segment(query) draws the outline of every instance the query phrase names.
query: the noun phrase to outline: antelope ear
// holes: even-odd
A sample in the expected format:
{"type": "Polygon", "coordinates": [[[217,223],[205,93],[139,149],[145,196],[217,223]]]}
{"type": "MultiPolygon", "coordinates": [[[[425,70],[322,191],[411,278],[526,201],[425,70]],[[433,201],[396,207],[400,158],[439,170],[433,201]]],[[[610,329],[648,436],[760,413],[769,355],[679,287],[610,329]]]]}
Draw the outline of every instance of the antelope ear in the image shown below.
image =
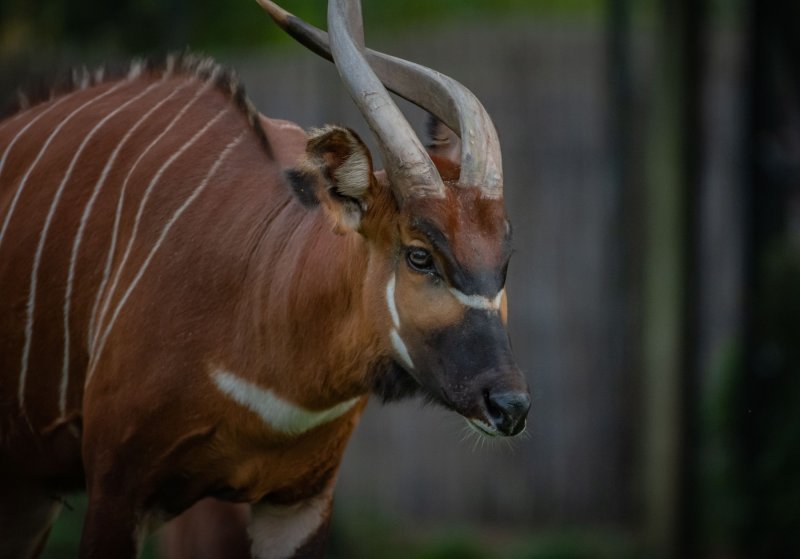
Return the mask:
{"type": "Polygon", "coordinates": [[[428,141],[427,147],[430,156],[444,159],[454,164],[460,164],[461,150],[461,140],[452,130],[435,117],[429,114],[426,129],[427,127],[428,141]]]}
{"type": "Polygon", "coordinates": [[[371,185],[374,179],[371,157],[366,147],[356,133],[351,130],[336,126],[327,126],[311,132],[306,147],[306,155],[297,168],[290,170],[288,175],[297,196],[306,205],[321,204],[333,220],[337,230],[341,232],[345,229],[359,230],[362,214],[366,210],[371,185]]]}

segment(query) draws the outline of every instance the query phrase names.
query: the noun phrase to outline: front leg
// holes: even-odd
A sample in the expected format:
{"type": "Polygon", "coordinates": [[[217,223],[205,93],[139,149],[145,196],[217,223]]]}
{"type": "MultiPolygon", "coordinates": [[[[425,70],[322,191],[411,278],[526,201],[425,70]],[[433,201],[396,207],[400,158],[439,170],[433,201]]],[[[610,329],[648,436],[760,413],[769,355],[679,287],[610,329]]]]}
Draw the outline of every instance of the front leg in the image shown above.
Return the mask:
{"type": "Polygon", "coordinates": [[[111,495],[100,495],[90,490],[89,499],[81,540],[79,558],[84,559],[100,559],[112,557],[122,559],[133,559],[137,558],[140,540],[137,516],[136,512],[125,499],[116,499],[111,495]]]}
{"type": "MultiPolygon", "coordinates": [[[[125,477],[121,474],[105,476],[99,480],[87,482],[88,503],[80,545],[80,559],[104,559],[108,558],[133,559],[138,557],[147,538],[159,529],[170,516],[164,509],[152,503],[146,496],[153,494],[150,484],[138,482],[145,476],[135,469],[125,477]]],[[[115,471],[120,472],[125,471],[121,463],[115,471]]]]}
{"type": "Polygon", "coordinates": [[[279,505],[268,503],[253,504],[249,531],[252,541],[252,554],[255,559],[315,559],[324,557],[332,505],[332,486],[322,494],[296,503],[279,505]]]}

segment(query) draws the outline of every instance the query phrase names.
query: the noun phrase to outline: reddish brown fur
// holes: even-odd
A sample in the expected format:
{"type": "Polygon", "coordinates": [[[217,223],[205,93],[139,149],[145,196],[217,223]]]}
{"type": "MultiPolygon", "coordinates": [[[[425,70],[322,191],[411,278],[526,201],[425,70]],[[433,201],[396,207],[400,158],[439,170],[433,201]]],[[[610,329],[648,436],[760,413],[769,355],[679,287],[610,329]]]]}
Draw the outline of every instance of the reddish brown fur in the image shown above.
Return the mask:
{"type": "Polygon", "coordinates": [[[449,245],[456,259],[467,269],[493,268],[501,265],[508,257],[508,253],[504,251],[506,234],[506,215],[502,199],[483,198],[478,188],[453,188],[446,189],[444,199],[411,200],[404,210],[410,215],[428,220],[434,224],[442,231],[448,232],[449,245]]]}
{"type": "MultiPolygon", "coordinates": [[[[115,277],[128,242],[133,236],[136,210],[158,168],[221,111],[228,111],[200,141],[165,170],[146,205],[132,251],[99,328],[101,345],[93,347],[88,334],[122,185],[133,162],[203,85],[203,80],[186,71],[166,78],[157,71],[129,81],[105,83],[35,107],[0,126],[0,151],[29,122],[57,101],[62,104],[33,125],[11,151],[0,176],[0,218],[6,218],[19,183],[51,132],[78,106],[122,83],[119,89],[69,121],[30,176],[0,247],[0,391],[5,404],[0,410],[0,467],[14,483],[47,487],[54,493],[87,484],[89,505],[81,548],[81,557],[132,557],[136,551],[135,535],[152,513],[174,515],[209,494],[244,503],[296,504],[330,491],[348,439],[357,422],[376,377],[392,357],[385,286],[393,273],[397,279],[397,300],[409,342],[419,338],[421,330],[455,325],[464,309],[403,264],[402,244],[428,243],[409,229],[410,219],[424,217],[446,232],[455,257],[466,269],[502,266],[505,223],[502,201],[480,199],[479,190],[448,187],[446,200],[409,201],[401,210],[381,177],[369,175],[363,216],[356,231],[346,227],[344,204],[333,192],[332,171],[347,158],[339,143],[323,144],[322,163],[311,164],[318,147],[305,154],[307,136],[288,123],[255,117],[231,103],[230,92],[214,86],[199,97],[189,113],[142,161],[128,184],[111,278],[115,277]],[[268,428],[258,416],[219,391],[209,375],[217,368],[227,370],[308,410],[320,410],[357,397],[360,401],[342,416],[294,438],[268,428]],[[83,210],[114,148],[148,108],[181,86],[187,86],[136,130],[112,169],[91,213],[78,255],[70,315],[69,380],[65,414],[58,413],[64,335],[63,310],[70,255],[83,210]],[[163,77],[163,82],[104,126],[87,144],[55,210],[39,268],[24,405],[17,398],[34,256],[50,204],[79,144],[100,119],[163,77]],[[169,220],[212,169],[221,153],[238,137],[244,138],[229,154],[199,197],[174,224],[143,274],[137,276],[169,220]],[[310,170],[321,211],[303,206],[292,193],[284,174],[291,166],[310,170]],[[129,286],[135,286],[105,339],[103,335],[129,286]],[[84,392],[88,372],[94,372],[84,392]]],[[[443,160],[436,162],[447,180],[457,177],[457,166],[443,160]]],[[[21,521],[0,530],[37,530],[21,521]]],[[[49,508],[47,496],[29,505],[49,508]]]]}
{"type": "MultiPolygon", "coordinates": [[[[59,418],[57,390],[63,339],[61,312],[71,244],[90,192],[112,150],[142,111],[130,110],[119,114],[87,147],[57,209],[42,257],[24,414],[16,405],[6,406],[0,420],[3,460],[24,476],[56,480],[67,489],[80,484],[83,464],[92,503],[105,501],[99,512],[88,513],[84,556],[104,543],[92,541],[94,524],[157,504],[178,511],[214,488],[236,487],[239,500],[256,501],[270,494],[276,501],[297,499],[331,481],[362,406],[295,442],[269,432],[251,412],[230,402],[209,383],[209,367],[218,364],[273,388],[277,394],[310,409],[324,407],[369,391],[368,365],[382,354],[377,339],[364,340],[364,313],[352,312],[368,302],[362,271],[368,254],[358,235],[335,235],[324,215],[301,208],[283,182],[282,168],[301,155],[304,137],[269,125],[265,127],[280,160],[271,160],[254,134],[230,155],[217,179],[171,231],[112,329],[87,392],[82,391],[89,360],[87,331],[120,186],[128,166],[116,164],[97,202],[79,255],[71,325],[72,343],[67,415],[59,418]],[[168,503],[158,493],[173,477],[188,481],[168,503]],[[320,306],[340,321],[319,322],[320,306]],[[339,255],[354,254],[349,262],[339,255]]],[[[56,188],[82,136],[112,109],[159,76],[138,78],[72,121],[52,144],[23,193],[0,252],[2,368],[0,387],[7,401],[15,400],[34,248],[56,188]]],[[[188,156],[180,158],[164,173],[147,206],[134,250],[119,283],[129,285],[167,218],[195,187],[225,144],[248,127],[245,116],[234,108],[188,156]]],[[[113,84],[73,93],[60,110],[41,119],[12,151],[2,174],[1,206],[4,217],[19,180],[45,140],[65,114],[113,84]]],[[[221,92],[213,87],[193,108],[191,117],[164,139],[170,154],[229,103],[221,92]]],[[[117,252],[118,261],[132,229],[133,211],[156,168],[166,158],[153,152],[130,181],[117,252]]],[[[165,125],[165,117],[152,119],[126,144],[128,153],[139,154],[165,125]]],[[[44,103],[0,130],[0,143],[4,148],[27,121],[48,106],[44,103]]],[[[199,81],[158,112],[173,115],[201,85],[199,81]]],[[[180,75],[157,89],[161,96],[192,77],[180,75]]]]}

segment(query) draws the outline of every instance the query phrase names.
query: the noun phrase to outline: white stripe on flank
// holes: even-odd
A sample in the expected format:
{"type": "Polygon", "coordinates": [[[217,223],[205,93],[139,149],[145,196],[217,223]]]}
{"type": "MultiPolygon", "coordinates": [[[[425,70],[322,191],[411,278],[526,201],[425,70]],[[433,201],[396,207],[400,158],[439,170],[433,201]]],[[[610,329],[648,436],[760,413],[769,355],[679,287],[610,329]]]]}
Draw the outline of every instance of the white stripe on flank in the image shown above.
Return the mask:
{"type": "MultiPolygon", "coordinates": [[[[122,185],[115,215],[115,219],[112,231],[111,239],[101,282],[100,282],[92,308],[87,338],[89,342],[90,353],[95,340],[95,322],[101,297],[109,279],[115,250],[125,193],[128,182],[133,171],[144,156],[155,143],[168,132],[178,119],[184,114],[201,92],[197,92],[196,97],[187,104],[161,133],[140,155],[130,169],[122,185]]],[[[154,106],[130,129],[115,150],[105,167],[101,176],[101,181],[105,181],[123,146],[133,134],[154,112],[193,82],[185,81],[167,96],[154,106]]]]}
{"type": "MultiPolygon", "coordinates": [[[[141,152],[128,171],[122,185],[116,210],[111,242],[107,257],[102,280],[97,292],[90,319],[89,349],[92,354],[102,328],[102,322],[108,310],[110,299],[117,285],[121,272],[131,248],[138,226],[139,219],[149,192],[146,192],[140,205],[133,231],[125,251],[123,259],[117,267],[114,280],[106,295],[102,309],[99,308],[100,301],[110,278],[112,262],[117,240],[127,186],[132,175],[145,156],[149,153],[186,113],[193,104],[205,93],[212,88],[216,74],[216,70],[203,87],[199,89],[192,98],[173,118],[160,134],[141,152]]],[[[153,186],[152,181],[149,188],[153,186]]],[[[159,172],[165,168],[163,166],[159,172]]]]}
{"type": "MultiPolygon", "coordinates": [[[[15,136],[6,148],[0,161],[0,174],[1,176],[7,158],[11,150],[16,143],[25,132],[42,117],[58,106],[70,96],[66,95],[52,103],[52,104],[28,122],[23,128],[19,130],[15,136]]],[[[25,186],[25,180],[23,179],[17,189],[4,219],[2,227],[0,229],[0,245],[1,245],[11,217],[14,212],[17,202],[25,186]]]]}
{"type": "MultiPolygon", "coordinates": [[[[28,365],[28,361],[32,339],[38,277],[38,272],[48,231],[68,177],[72,169],[72,165],[67,174],[57,190],[46,217],[34,258],[26,311],[25,339],[22,353],[18,392],[18,399],[21,410],[25,410],[24,399],[25,387],[28,365]]],[[[87,101],[64,118],[53,131],[44,144],[23,178],[21,183],[25,183],[53,140],[61,130],[72,118],[86,107],[102,99],[127,83],[128,82],[120,82],[103,93],[87,101]]],[[[24,185],[20,184],[20,191],[24,185]]]]}
{"type": "MultiPolygon", "coordinates": [[[[104,346],[117,318],[132,292],[142,277],[147,268],[173,226],[190,205],[194,202],[207,186],[223,162],[233,150],[245,137],[251,131],[247,129],[227,145],[214,162],[203,180],[176,211],[165,225],[156,241],[126,291],[120,299],[108,323],[96,349],[91,355],[90,367],[86,377],[85,385],[87,387],[101,356],[104,346]]],[[[189,141],[178,154],[195,141],[214,123],[220,119],[228,110],[227,108],[222,111],[189,141]]],[[[100,326],[98,322],[98,333],[100,326]]]]}
{"type": "Polygon", "coordinates": [[[387,303],[393,323],[395,328],[399,328],[400,324],[400,319],[395,300],[395,291],[396,277],[393,273],[387,285],[386,294],[387,303]]]}
{"type": "Polygon", "coordinates": [[[501,289],[494,298],[489,298],[477,295],[467,295],[460,291],[452,287],[448,289],[456,298],[459,302],[468,307],[480,310],[498,311],[501,305],[504,289],[501,289]]]}
{"type": "Polygon", "coordinates": [[[315,411],[309,410],[282,399],[271,391],[241,378],[229,372],[221,370],[216,370],[211,373],[212,379],[219,390],[241,405],[255,413],[274,431],[288,435],[297,436],[325,423],[332,421],[347,412],[359,401],[360,396],[337,404],[327,409],[315,411]]]}
{"type": "Polygon", "coordinates": [[[0,133],[7,126],[15,122],[22,117],[26,113],[27,109],[21,105],[20,105],[16,113],[11,116],[0,122],[0,133]]]}
{"type": "MultiPolygon", "coordinates": [[[[70,330],[69,326],[71,299],[73,289],[75,269],[78,251],[89,214],[96,198],[99,193],[99,187],[103,183],[102,177],[95,186],[82,215],[79,227],[72,247],[63,310],[64,346],[64,352],[62,364],[62,375],[59,390],[59,410],[62,418],[66,410],[66,395],[68,384],[70,353],[70,330]]],[[[160,84],[156,83],[150,85],[138,94],[125,102],[103,118],[85,137],[74,156],[65,175],[60,188],[64,187],[71,175],[78,159],[88,143],[100,128],[112,118],[126,108],[143,97],[153,89],[160,84]]]]}
{"type": "MultiPolygon", "coordinates": [[[[144,122],[158,109],[173,98],[192,82],[186,81],[176,88],[167,96],[163,98],[146,112],[126,133],[109,158],[94,189],[90,202],[85,209],[81,221],[79,235],[76,239],[76,245],[80,243],[81,238],[94,204],[101,190],[123,147],[144,122]]],[[[104,270],[103,280],[100,285],[92,310],[87,338],[91,343],[93,334],[95,314],[99,303],[101,293],[109,276],[112,261],[111,257],[115,247],[119,215],[117,215],[113,230],[111,243],[104,270]]],[[[71,267],[68,282],[68,287],[74,275],[74,269],[71,267]]],[[[77,248],[73,245],[73,252],[77,254],[77,248]]]]}

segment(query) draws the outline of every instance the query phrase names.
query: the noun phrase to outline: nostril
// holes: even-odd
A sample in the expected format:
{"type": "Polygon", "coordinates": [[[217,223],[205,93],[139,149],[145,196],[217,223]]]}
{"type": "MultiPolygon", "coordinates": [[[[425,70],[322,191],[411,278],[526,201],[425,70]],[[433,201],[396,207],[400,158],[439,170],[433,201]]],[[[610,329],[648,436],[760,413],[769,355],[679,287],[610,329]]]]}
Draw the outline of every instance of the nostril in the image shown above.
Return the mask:
{"type": "Polygon", "coordinates": [[[507,392],[493,393],[489,391],[484,391],[484,397],[489,415],[498,430],[507,435],[516,435],[521,431],[525,424],[525,419],[530,407],[530,396],[525,392],[507,392]]]}
{"type": "Polygon", "coordinates": [[[498,421],[504,420],[505,414],[502,404],[499,400],[486,389],[484,392],[484,399],[487,410],[492,419],[498,421]]]}

